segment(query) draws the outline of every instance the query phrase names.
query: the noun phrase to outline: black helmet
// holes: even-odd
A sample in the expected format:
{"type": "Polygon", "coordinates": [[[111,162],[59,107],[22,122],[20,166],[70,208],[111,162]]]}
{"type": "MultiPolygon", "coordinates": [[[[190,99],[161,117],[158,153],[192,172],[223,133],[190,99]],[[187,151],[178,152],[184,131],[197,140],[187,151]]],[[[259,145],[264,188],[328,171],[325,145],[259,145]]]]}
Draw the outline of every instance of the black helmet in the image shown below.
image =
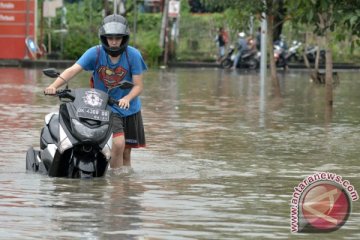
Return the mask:
{"type": "Polygon", "coordinates": [[[101,41],[101,43],[105,50],[108,54],[114,57],[118,56],[122,53],[123,53],[127,46],[128,45],[130,32],[127,20],[122,16],[120,15],[115,14],[107,16],[103,19],[103,21],[101,26],[99,29],[99,37],[101,41]],[[106,37],[107,37],[110,36],[123,37],[122,43],[121,43],[120,47],[109,47],[106,37]]]}

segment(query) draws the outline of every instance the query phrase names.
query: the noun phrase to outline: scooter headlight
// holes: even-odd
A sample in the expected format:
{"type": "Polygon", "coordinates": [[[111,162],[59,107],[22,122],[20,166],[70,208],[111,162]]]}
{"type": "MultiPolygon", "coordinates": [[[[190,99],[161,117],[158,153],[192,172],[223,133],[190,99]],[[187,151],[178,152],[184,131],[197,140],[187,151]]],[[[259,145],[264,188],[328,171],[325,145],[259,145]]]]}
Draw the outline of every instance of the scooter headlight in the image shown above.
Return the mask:
{"type": "Polygon", "coordinates": [[[76,137],[80,140],[89,140],[95,142],[99,142],[103,140],[106,136],[109,127],[109,123],[96,128],[90,128],[86,126],[77,120],[76,119],[72,119],[71,121],[74,135],[76,137]]]}

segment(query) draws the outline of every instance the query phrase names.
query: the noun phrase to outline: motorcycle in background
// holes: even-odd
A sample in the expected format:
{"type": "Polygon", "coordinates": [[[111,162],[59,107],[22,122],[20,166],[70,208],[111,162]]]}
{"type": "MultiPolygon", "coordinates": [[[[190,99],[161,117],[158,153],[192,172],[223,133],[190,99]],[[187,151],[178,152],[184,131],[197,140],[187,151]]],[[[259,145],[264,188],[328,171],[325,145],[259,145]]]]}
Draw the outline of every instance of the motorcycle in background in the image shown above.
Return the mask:
{"type": "Polygon", "coordinates": [[[276,67],[285,67],[287,65],[285,57],[285,49],[278,45],[274,45],[274,58],[276,65],[276,67]]]}
{"type": "MultiPolygon", "coordinates": [[[[310,63],[315,63],[316,58],[318,49],[320,47],[316,46],[308,46],[305,51],[306,56],[307,58],[310,63]]],[[[319,63],[321,64],[325,64],[326,60],[326,51],[324,49],[320,49],[319,63]]]]}
{"type": "MultiPolygon", "coordinates": [[[[306,50],[302,49],[302,43],[298,41],[293,41],[291,46],[288,51],[287,56],[286,58],[291,62],[298,62],[303,63],[304,61],[304,53],[310,63],[314,63],[316,59],[317,51],[319,47],[317,46],[309,46],[305,49],[306,50]]],[[[321,49],[320,52],[319,64],[324,64],[326,59],[325,55],[326,53],[324,49],[321,49]]]]}
{"type": "Polygon", "coordinates": [[[302,43],[299,41],[294,40],[288,50],[286,56],[286,60],[287,58],[288,62],[298,62],[302,59],[301,50],[302,43]]]}
{"type": "MultiPolygon", "coordinates": [[[[298,62],[303,63],[304,61],[304,57],[301,49],[302,47],[302,43],[298,41],[293,41],[292,44],[289,49],[286,49],[286,45],[285,44],[281,44],[281,42],[275,43],[274,44],[274,56],[277,68],[278,67],[284,67],[286,63],[291,62],[298,62]]],[[[318,46],[310,46],[306,48],[305,53],[307,58],[310,63],[314,63],[316,59],[317,52],[318,46]]],[[[320,64],[324,64],[326,59],[325,56],[325,50],[321,49],[323,50],[320,50],[320,57],[319,62],[320,64]]]]}
{"type": "MultiPolygon", "coordinates": [[[[259,52],[251,50],[247,50],[249,51],[244,51],[240,58],[236,67],[237,68],[245,68],[253,70],[258,68],[259,64],[259,52]]],[[[220,64],[222,68],[228,69],[232,67],[234,63],[236,55],[235,53],[235,49],[233,45],[231,45],[227,53],[220,63],[220,64]]]]}
{"type": "Polygon", "coordinates": [[[282,38],[274,42],[273,46],[274,50],[274,57],[276,65],[276,67],[280,67],[285,68],[287,67],[287,63],[289,60],[290,55],[289,54],[287,47],[287,45],[283,39],[282,38]]]}

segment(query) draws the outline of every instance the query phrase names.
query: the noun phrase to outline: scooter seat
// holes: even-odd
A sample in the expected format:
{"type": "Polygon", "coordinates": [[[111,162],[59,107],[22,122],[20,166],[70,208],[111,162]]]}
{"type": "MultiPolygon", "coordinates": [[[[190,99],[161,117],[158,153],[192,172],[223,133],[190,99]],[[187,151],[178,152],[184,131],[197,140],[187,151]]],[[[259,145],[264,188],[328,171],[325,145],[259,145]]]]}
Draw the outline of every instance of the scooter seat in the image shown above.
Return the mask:
{"type": "Polygon", "coordinates": [[[246,58],[251,56],[254,55],[254,52],[250,50],[245,50],[247,51],[244,51],[241,57],[242,58],[246,58]]]}

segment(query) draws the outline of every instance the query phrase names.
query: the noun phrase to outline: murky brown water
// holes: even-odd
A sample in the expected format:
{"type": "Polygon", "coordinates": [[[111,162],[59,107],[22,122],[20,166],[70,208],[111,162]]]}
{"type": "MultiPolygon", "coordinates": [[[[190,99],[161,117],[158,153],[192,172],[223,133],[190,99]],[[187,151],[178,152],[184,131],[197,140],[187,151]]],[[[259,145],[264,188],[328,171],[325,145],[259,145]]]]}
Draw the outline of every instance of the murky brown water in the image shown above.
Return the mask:
{"type": "MultiPolygon", "coordinates": [[[[57,110],[58,99],[44,96],[41,91],[53,80],[43,77],[40,70],[0,67],[0,239],[196,239],[312,239],[316,238],[337,239],[360,239],[360,202],[354,202],[351,217],[339,231],[322,235],[290,234],[290,202],[294,187],[307,176],[318,171],[334,172],[349,180],[360,191],[360,171],[358,142],[360,138],[360,89],[359,72],[340,72],[341,83],[335,90],[335,103],[332,118],[326,113],[324,105],[324,88],[309,83],[307,73],[299,71],[280,74],[283,97],[279,99],[272,98],[269,80],[263,89],[257,73],[240,73],[228,72],[217,69],[186,69],[152,70],[146,74],[144,91],[142,98],[148,148],[134,150],[133,159],[134,174],[126,177],[109,177],[88,181],[51,178],[25,172],[25,153],[29,146],[39,147],[39,136],[45,114],[57,110]]],[[[83,73],[78,80],[70,82],[70,87],[86,86],[89,74],[83,73]]]]}

